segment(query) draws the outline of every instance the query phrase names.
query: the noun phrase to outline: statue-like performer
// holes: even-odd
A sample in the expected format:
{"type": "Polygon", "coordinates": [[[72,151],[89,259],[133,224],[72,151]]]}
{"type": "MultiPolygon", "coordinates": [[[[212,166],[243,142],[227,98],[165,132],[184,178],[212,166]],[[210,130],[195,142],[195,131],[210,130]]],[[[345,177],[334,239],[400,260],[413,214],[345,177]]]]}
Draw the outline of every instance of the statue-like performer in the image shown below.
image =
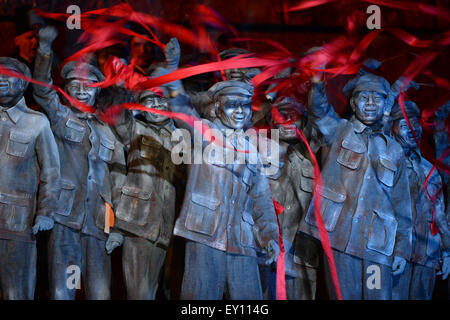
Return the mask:
{"type": "MultiPolygon", "coordinates": [[[[384,78],[369,73],[351,80],[344,88],[344,92],[350,97],[350,105],[355,114],[348,120],[340,118],[328,102],[324,82],[318,82],[314,78],[308,101],[308,118],[323,136],[322,169],[323,186],[317,186],[314,196],[319,196],[321,203],[320,210],[325,228],[329,237],[343,299],[392,299],[392,275],[401,274],[411,253],[411,240],[412,224],[411,201],[403,151],[400,145],[392,138],[381,130],[383,112],[390,110],[390,101],[394,91],[384,78]]],[[[319,239],[319,235],[315,215],[314,200],[307,211],[299,229],[319,239]]],[[[336,298],[336,292],[332,282],[330,268],[325,256],[325,275],[330,298],[336,298]]]]}
{"type": "MultiPolygon", "coordinates": [[[[439,268],[439,260],[443,257],[442,272],[444,280],[450,272],[450,234],[448,222],[446,217],[441,178],[437,171],[433,171],[426,185],[426,189],[422,190],[433,165],[422,156],[398,103],[393,109],[391,115],[393,122],[392,133],[403,148],[406,158],[406,171],[408,176],[413,216],[413,250],[404,272],[393,279],[393,298],[404,300],[408,299],[415,300],[422,299],[431,300],[437,271],[439,268]],[[434,211],[434,219],[439,230],[437,234],[432,234],[431,223],[433,219],[433,209],[434,211]]],[[[406,114],[419,142],[421,138],[422,130],[419,122],[420,116],[420,110],[414,102],[407,100],[404,104],[406,114]]]]}
{"type": "MultiPolygon", "coordinates": [[[[253,89],[249,84],[237,81],[223,81],[212,86],[208,92],[216,110],[217,117],[213,122],[202,119],[202,123],[216,130],[218,141],[231,141],[230,149],[219,145],[205,150],[201,162],[189,165],[189,176],[184,201],[180,215],[175,224],[174,234],[187,239],[185,257],[185,267],[181,295],[181,299],[222,299],[224,294],[231,299],[263,299],[256,255],[256,251],[264,248],[269,257],[267,263],[275,262],[279,254],[278,239],[278,229],[275,212],[267,179],[260,172],[257,164],[234,162],[235,157],[231,157],[231,163],[227,163],[222,156],[226,154],[233,156],[237,153],[232,148],[242,151],[241,155],[251,148],[246,142],[242,128],[248,123],[251,117],[251,104],[253,89]]],[[[188,96],[180,94],[170,101],[170,110],[198,117],[197,113],[190,105],[188,96]]],[[[189,126],[177,119],[177,125],[188,129],[194,137],[198,134],[189,126]]],[[[178,89],[172,88],[171,95],[183,92],[182,88],[178,89]]]]}
{"type": "MultiPolygon", "coordinates": [[[[277,120],[271,117],[267,120],[273,127],[279,130],[280,145],[282,152],[280,152],[280,169],[277,174],[268,176],[273,198],[284,207],[284,211],[278,216],[282,231],[285,254],[286,292],[288,300],[311,300],[315,299],[317,272],[321,249],[318,240],[298,231],[301,220],[307,211],[312,197],[314,172],[309,153],[305,145],[299,141],[296,130],[300,129],[311,137],[311,128],[307,125],[307,121],[303,106],[294,99],[286,97],[276,106],[282,119],[277,120]]],[[[260,265],[263,290],[265,299],[276,300],[276,270],[269,266],[260,265]]]]}
{"type": "MultiPolygon", "coordinates": [[[[28,109],[23,96],[29,82],[18,78],[4,75],[0,75],[0,108],[1,112],[0,127],[1,150],[0,155],[1,162],[0,177],[0,291],[4,299],[33,300],[36,281],[36,263],[37,255],[35,234],[39,231],[52,229],[54,225],[53,216],[55,212],[55,205],[59,191],[59,177],[60,164],[57,146],[47,118],[41,113],[28,109]]],[[[0,65],[4,68],[9,69],[30,78],[31,74],[27,66],[14,58],[0,57],[0,65]]]]}
{"type": "MultiPolygon", "coordinates": [[[[44,86],[34,85],[34,98],[46,112],[50,121],[58,146],[61,163],[62,189],[55,217],[56,224],[51,234],[48,244],[50,292],[52,299],[74,299],[79,279],[76,275],[81,271],[84,284],[86,299],[110,299],[111,262],[105,248],[109,223],[108,215],[112,214],[108,207],[119,197],[123,178],[125,174],[125,159],[123,145],[117,140],[110,127],[92,114],[81,113],[76,108],[62,104],[56,92],[44,86]]],[[[94,108],[99,89],[88,85],[105,79],[98,69],[91,65],[80,62],[69,62],[62,68],[61,75],[65,82],[65,91],[72,97],[94,108]]],[[[47,83],[51,83],[50,67],[52,59],[51,45],[57,34],[56,29],[49,27],[39,30],[39,47],[35,65],[35,79],[47,83]]],[[[110,237],[115,238],[121,235],[117,233],[111,233],[110,237]]]]}
{"type": "MultiPolygon", "coordinates": [[[[139,120],[133,119],[132,129],[129,133],[131,144],[128,152],[127,167],[127,178],[117,205],[115,229],[120,231],[124,236],[122,254],[122,261],[124,277],[128,299],[138,300],[155,299],[160,273],[165,261],[167,248],[172,237],[175,215],[175,202],[176,192],[174,184],[176,166],[171,159],[171,151],[172,147],[171,136],[172,132],[175,128],[172,120],[166,116],[150,112],[141,111],[139,120]]],[[[147,90],[135,95],[135,101],[147,107],[164,111],[168,111],[168,103],[161,93],[157,93],[147,90]]],[[[111,250],[122,243],[116,242],[106,245],[111,250]]]]}

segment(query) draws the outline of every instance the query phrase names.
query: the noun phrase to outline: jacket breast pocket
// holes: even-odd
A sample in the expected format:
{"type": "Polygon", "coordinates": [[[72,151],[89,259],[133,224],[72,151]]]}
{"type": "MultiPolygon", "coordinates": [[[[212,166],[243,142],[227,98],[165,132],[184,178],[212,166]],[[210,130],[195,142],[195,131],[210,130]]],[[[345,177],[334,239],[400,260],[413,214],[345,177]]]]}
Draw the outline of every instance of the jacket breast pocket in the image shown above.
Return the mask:
{"type": "Polygon", "coordinates": [[[360,141],[355,137],[348,137],[343,140],[341,145],[337,159],[338,163],[352,170],[356,170],[360,165],[367,147],[360,141]]]}
{"type": "Polygon", "coordinates": [[[211,197],[207,195],[192,193],[190,206],[186,219],[185,225],[187,229],[192,231],[197,232],[211,236],[214,234],[217,228],[220,216],[220,200],[211,197]]]}
{"type": "Polygon", "coordinates": [[[378,252],[387,256],[391,256],[393,252],[395,243],[395,239],[398,225],[397,220],[393,217],[387,214],[381,212],[377,210],[373,210],[370,222],[369,229],[367,248],[378,252]]]}
{"type": "Polygon", "coordinates": [[[395,176],[397,170],[397,166],[391,160],[384,157],[380,157],[377,161],[377,166],[376,170],[378,179],[386,186],[391,188],[394,184],[395,176]]]}
{"type": "Polygon", "coordinates": [[[253,230],[254,222],[251,212],[245,211],[244,210],[242,217],[240,232],[240,242],[242,246],[256,248],[254,235],[253,233],[255,231],[253,230]]]}
{"type": "Polygon", "coordinates": [[[0,226],[7,230],[15,232],[22,232],[26,229],[27,225],[27,220],[29,216],[31,208],[31,196],[27,194],[17,195],[12,195],[4,193],[0,193],[0,226]]]}
{"type": "MultiPolygon", "coordinates": [[[[346,194],[339,193],[323,186],[321,191],[320,188],[316,188],[316,196],[321,196],[321,204],[320,211],[324,224],[326,230],[330,232],[334,231],[335,228],[343,208],[346,197],[346,194]]],[[[306,222],[317,227],[317,223],[315,217],[314,206],[312,201],[306,216],[306,222]]]]}
{"type": "Polygon", "coordinates": [[[61,190],[58,202],[57,209],[56,213],[60,215],[67,216],[69,216],[73,206],[75,195],[76,190],[75,189],[76,186],[71,181],[67,180],[62,180],[61,183],[61,190]]]}
{"type": "Polygon", "coordinates": [[[120,200],[116,210],[116,216],[122,220],[139,226],[143,226],[147,223],[151,208],[151,197],[152,193],[149,191],[145,191],[141,189],[127,186],[122,187],[122,192],[120,200]]]}
{"type": "Polygon", "coordinates": [[[104,137],[103,136],[100,140],[99,153],[99,157],[104,161],[109,163],[112,159],[113,153],[115,148],[114,143],[114,142],[104,137]]]}
{"type": "Polygon", "coordinates": [[[302,166],[301,172],[302,172],[300,180],[300,188],[304,191],[310,193],[312,193],[313,187],[313,168],[308,166],[302,166]]]}
{"type": "Polygon", "coordinates": [[[31,134],[27,134],[22,132],[12,131],[11,130],[6,149],[6,153],[13,156],[20,157],[25,157],[26,154],[29,148],[30,143],[33,137],[31,134]]]}
{"type": "Polygon", "coordinates": [[[64,138],[69,141],[77,143],[81,143],[85,135],[86,131],[86,129],[82,123],[77,122],[72,119],[68,119],[65,125],[64,134],[64,138]]]}

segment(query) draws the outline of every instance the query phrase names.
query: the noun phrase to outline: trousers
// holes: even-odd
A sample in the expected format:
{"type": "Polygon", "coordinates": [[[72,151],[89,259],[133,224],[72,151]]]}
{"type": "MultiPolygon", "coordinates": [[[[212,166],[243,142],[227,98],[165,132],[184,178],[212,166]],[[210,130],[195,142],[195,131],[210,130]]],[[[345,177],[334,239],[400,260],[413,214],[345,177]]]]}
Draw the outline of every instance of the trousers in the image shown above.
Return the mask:
{"type": "MultiPolygon", "coordinates": [[[[334,257],[339,284],[343,300],[392,300],[392,270],[390,266],[379,264],[366,260],[332,249],[332,252],[334,257]]],[[[336,290],[332,281],[331,272],[326,255],[324,253],[324,265],[325,281],[330,299],[337,300],[336,290]]]]}
{"type": "Polygon", "coordinates": [[[402,274],[393,277],[393,300],[431,300],[436,278],[436,269],[409,262],[407,262],[405,270],[402,274]]]}
{"type": "Polygon", "coordinates": [[[158,287],[161,269],[163,267],[166,255],[166,250],[154,244],[148,240],[142,238],[125,236],[122,251],[122,261],[124,278],[127,294],[127,299],[132,300],[154,300],[158,287]]]}
{"type": "Polygon", "coordinates": [[[48,245],[49,263],[49,286],[51,299],[58,300],[75,300],[76,290],[80,288],[79,283],[83,280],[85,296],[88,300],[110,300],[111,270],[111,260],[105,249],[105,241],[93,237],[74,230],[56,222],[51,232],[48,245]]]}
{"type": "Polygon", "coordinates": [[[34,294],[36,283],[36,271],[37,251],[35,243],[31,243],[5,239],[0,239],[0,291],[4,300],[30,300],[34,299],[34,294]]]}
{"type": "Polygon", "coordinates": [[[217,300],[222,299],[224,295],[231,300],[262,300],[262,291],[257,261],[256,257],[232,254],[195,242],[188,240],[186,244],[185,259],[185,267],[182,284],[181,295],[181,300],[217,300]]]}

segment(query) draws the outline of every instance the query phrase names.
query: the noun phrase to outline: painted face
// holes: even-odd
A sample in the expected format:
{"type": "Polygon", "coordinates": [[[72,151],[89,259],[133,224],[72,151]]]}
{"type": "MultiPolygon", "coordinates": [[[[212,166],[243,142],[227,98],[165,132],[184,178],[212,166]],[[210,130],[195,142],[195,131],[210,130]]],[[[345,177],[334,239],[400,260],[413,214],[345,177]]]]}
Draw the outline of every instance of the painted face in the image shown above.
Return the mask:
{"type": "MultiPolygon", "coordinates": [[[[166,99],[160,96],[156,95],[148,96],[144,98],[140,103],[148,108],[151,108],[164,111],[168,111],[168,103],[166,99]]],[[[145,112],[144,115],[147,121],[156,124],[164,122],[169,118],[167,116],[161,115],[155,113],[149,112],[145,112]]]]}
{"type": "MultiPolygon", "coordinates": [[[[412,133],[405,119],[403,117],[402,119],[395,121],[393,128],[393,132],[398,141],[403,144],[411,148],[416,148],[417,146],[416,142],[412,133]]],[[[419,142],[420,144],[422,132],[422,128],[417,118],[411,117],[409,120],[419,142]]]]}
{"type": "Polygon", "coordinates": [[[72,79],[66,86],[66,90],[70,96],[90,106],[94,106],[96,99],[98,93],[100,89],[95,87],[88,86],[94,83],[94,82],[90,80],[72,79]]]}
{"type": "Polygon", "coordinates": [[[35,31],[31,30],[16,37],[15,39],[15,43],[19,50],[19,55],[28,62],[31,63],[34,59],[36,55],[37,51],[37,44],[38,44],[36,35],[35,31]]]}
{"type": "Polygon", "coordinates": [[[224,95],[219,97],[218,102],[218,116],[222,123],[226,126],[233,129],[240,129],[244,127],[249,121],[251,117],[252,113],[252,108],[251,103],[248,98],[243,97],[234,95],[230,95],[226,96],[224,95]]]}
{"type": "Polygon", "coordinates": [[[377,122],[381,119],[383,115],[385,102],[386,98],[383,94],[377,92],[371,91],[361,91],[356,95],[352,97],[351,104],[354,111],[357,119],[366,125],[371,125],[377,122]]]}
{"type": "Polygon", "coordinates": [[[239,68],[241,69],[233,68],[235,69],[226,69],[225,71],[225,75],[227,80],[233,80],[245,82],[245,76],[246,72],[244,72],[248,69],[239,68]]]}
{"type": "Polygon", "coordinates": [[[289,141],[297,139],[296,130],[303,128],[303,118],[299,112],[291,106],[288,105],[278,106],[278,110],[281,116],[281,119],[272,119],[275,128],[279,130],[279,138],[285,141],[289,141]]]}
{"type": "Polygon", "coordinates": [[[0,74],[0,105],[7,105],[13,101],[19,94],[23,93],[24,85],[24,81],[18,78],[6,76],[0,74]]]}
{"type": "Polygon", "coordinates": [[[130,48],[132,61],[139,67],[141,68],[145,68],[151,63],[152,57],[152,51],[151,44],[147,41],[138,37],[132,37],[130,48]]]}

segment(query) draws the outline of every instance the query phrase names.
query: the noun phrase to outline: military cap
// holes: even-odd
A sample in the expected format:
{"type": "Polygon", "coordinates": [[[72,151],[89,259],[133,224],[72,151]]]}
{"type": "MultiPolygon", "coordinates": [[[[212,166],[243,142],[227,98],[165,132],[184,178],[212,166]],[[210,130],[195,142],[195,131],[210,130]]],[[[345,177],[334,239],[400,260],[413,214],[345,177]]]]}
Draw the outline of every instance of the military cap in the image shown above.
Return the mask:
{"type": "Polygon", "coordinates": [[[106,80],[104,76],[97,67],[87,63],[78,61],[71,61],[63,66],[61,73],[61,77],[65,80],[72,79],[80,79],[89,80],[99,82],[106,80]]]}
{"type": "Polygon", "coordinates": [[[164,98],[163,90],[161,88],[157,87],[156,88],[152,88],[150,89],[137,92],[134,96],[134,101],[138,103],[140,102],[147,97],[152,96],[158,96],[164,98]]]}
{"type": "Polygon", "coordinates": [[[390,85],[388,81],[382,77],[369,73],[356,77],[350,81],[344,86],[343,91],[346,96],[349,97],[354,93],[367,90],[370,91],[374,91],[383,94],[387,96],[390,91],[390,85]]]}
{"type": "Polygon", "coordinates": [[[222,60],[228,59],[242,54],[246,54],[250,53],[250,51],[240,48],[230,48],[220,52],[219,55],[222,60]]]}
{"type": "MultiPolygon", "coordinates": [[[[414,102],[410,101],[405,101],[404,104],[405,112],[408,118],[415,118],[419,119],[421,116],[420,110],[419,108],[414,102]]],[[[399,102],[396,102],[393,107],[391,113],[391,118],[393,121],[401,119],[404,117],[401,109],[398,103],[399,102]]]]}
{"type": "Polygon", "coordinates": [[[208,95],[212,101],[216,101],[222,95],[235,95],[247,97],[250,99],[253,95],[254,90],[252,85],[244,82],[233,80],[226,81],[222,81],[215,84],[207,91],[208,95]]]}
{"type": "Polygon", "coordinates": [[[29,69],[25,64],[14,58],[8,57],[0,57],[0,65],[6,68],[11,69],[26,76],[26,77],[31,78],[31,73],[29,69]]]}

